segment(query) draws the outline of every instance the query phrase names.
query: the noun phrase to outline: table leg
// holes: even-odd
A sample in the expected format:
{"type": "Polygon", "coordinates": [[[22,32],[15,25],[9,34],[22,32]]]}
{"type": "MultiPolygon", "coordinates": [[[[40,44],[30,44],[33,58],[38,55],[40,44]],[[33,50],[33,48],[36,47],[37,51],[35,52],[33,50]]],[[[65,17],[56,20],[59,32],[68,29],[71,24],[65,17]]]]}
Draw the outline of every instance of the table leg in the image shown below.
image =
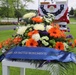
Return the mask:
{"type": "Polygon", "coordinates": [[[3,65],[2,68],[2,75],[10,75],[10,73],[9,66],[7,66],[3,65]]]}
{"type": "Polygon", "coordinates": [[[25,68],[20,68],[20,75],[25,75],[25,68]]]}

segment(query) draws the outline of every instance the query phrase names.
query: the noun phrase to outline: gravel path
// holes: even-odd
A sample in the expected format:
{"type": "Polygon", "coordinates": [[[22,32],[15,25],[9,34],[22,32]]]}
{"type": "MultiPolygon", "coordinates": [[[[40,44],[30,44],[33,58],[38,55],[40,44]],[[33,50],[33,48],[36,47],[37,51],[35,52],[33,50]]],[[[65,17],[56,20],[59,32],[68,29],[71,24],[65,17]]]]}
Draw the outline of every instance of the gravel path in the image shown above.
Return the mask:
{"type": "MultiPolygon", "coordinates": [[[[12,25],[8,26],[10,25],[6,26],[8,25],[2,25],[4,26],[0,26],[0,31],[3,30],[12,30],[17,27],[15,26],[17,25],[12,25]]],[[[76,24],[76,22],[70,22],[70,24],[76,24]]]]}
{"type": "Polygon", "coordinates": [[[0,26],[0,31],[3,30],[12,30],[17,27],[15,26],[17,25],[6,26],[7,25],[3,26],[0,26]]]}

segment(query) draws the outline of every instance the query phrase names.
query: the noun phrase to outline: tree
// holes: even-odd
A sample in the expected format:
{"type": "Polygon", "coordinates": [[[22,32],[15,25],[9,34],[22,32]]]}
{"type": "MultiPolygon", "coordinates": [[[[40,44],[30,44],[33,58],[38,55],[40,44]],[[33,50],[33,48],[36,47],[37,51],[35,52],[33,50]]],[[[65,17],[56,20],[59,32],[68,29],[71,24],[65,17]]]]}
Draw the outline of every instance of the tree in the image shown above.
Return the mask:
{"type": "Polygon", "coordinates": [[[0,17],[7,17],[7,11],[8,13],[7,7],[0,7],[0,17]]]}
{"type": "Polygon", "coordinates": [[[22,17],[23,13],[24,15],[25,9],[25,8],[28,2],[33,2],[33,0],[23,0],[23,3],[22,0],[0,0],[1,5],[0,8],[1,8],[0,11],[0,16],[4,17],[2,16],[7,17],[17,17],[18,19],[19,22],[19,18],[22,17]]]}
{"type": "Polygon", "coordinates": [[[7,15],[4,14],[3,15],[5,15],[5,17],[13,17],[14,16],[14,7],[13,7],[13,0],[0,0],[0,3],[1,3],[1,8],[2,8],[2,10],[4,10],[3,13],[6,13],[7,15]],[[6,11],[5,11],[6,10],[6,11]]]}
{"type": "Polygon", "coordinates": [[[14,7],[15,7],[15,15],[18,18],[18,22],[19,22],[19,18],[22,17],[25,14],[25,8],[26,7],[28,2],[34,2],[32,0],[23,0],[23,2],[22,2],[22,0],[16,0],[14,4],[16,5],[14,7]],[[24,3],[23,3],[24,2],[24,3]]]}
{"type": "Polygon", "coordinates": [[[72,6],[70,11],[69,14],[70,15],[74,15],[74,10],[72,6]]]}
{"type": "Polygon", "coordinates": [[[22,9],[15,9],[15,17],[17,17],[18,19],[18,23],[19,21],[19,17],[20,19],[25,13],[25,12],[24,8],[20,8],[22,9]]]}
{"type": "Polygon", "coordinates": [[[74,16],[76,19],[76,10],[74,10],[74,16]]]}

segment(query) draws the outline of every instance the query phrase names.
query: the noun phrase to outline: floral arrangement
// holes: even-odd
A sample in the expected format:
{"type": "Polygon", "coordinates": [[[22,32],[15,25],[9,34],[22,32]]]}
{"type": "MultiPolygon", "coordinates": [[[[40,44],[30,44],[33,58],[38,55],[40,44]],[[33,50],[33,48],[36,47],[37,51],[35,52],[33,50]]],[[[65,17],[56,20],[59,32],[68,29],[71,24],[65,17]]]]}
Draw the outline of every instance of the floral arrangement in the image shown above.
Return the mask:
{"type": "Polygon", "coordinates": [[[46,15],[42,17],[37,15],[37,14],[32,12],[27,14],[26,13],[23,17],[23,21],[25,22],[25,25],[20,25],[17,27],[16,28],[16,34],[12,36],[14,37],[12,38],[10,38],[0,43],[0,50],[1,48],[2,52],[5,52],[9,50],[15,46],[16,46],[20,45],[18,46],[34,47],[44,47],[55,48],[57,50],[67,51],[70,52],[72,50],[73,51],[72,47],[73,49],[76,45],[76,40],[73,41],[72,38],[73,40],[73,36],[69,34],[67,36],[67,33],[68,31],[69,33],[69,28],[67,27],[67,32],[66,32],[64,30],[60,30],[60,26],[56,23],[54,23],[54,18],[56,17],[52,14],[49,14],[49,13],[46,15]]]}
{"type": "MultiPolygon", "coordinates": [[[[49,14],[49,12],[47,16],[40,17],[42,16],[37,16],[37,14],[32,12],[32,13],[25,14],[23,17],[24,22],[25,20],[25,25],[18,26],[16,29],[17,31],[15,35],[13,37],[15,38],[11,38],[4,41],[0,43],[0,49],[1,49],[5,48],[3,49],[8,50],[14,46],[18,46],[16,45],[31,47],[31,46],[34,47],[47,47],[54,48],[60,50],[68,51],[71,49],[69,48],[74,48],[76,45],[76,41],[75,39],[73,44],[71,40],[72,38],[73,40],[73,36],[71,35],[66,35],[66,31],[65,33],[62,29],[61,31],[60,28],[58,24],[53,22],[55,17],[53,14],[49,14]]],[[[67,31],[69,31],[69,28],[67,28],[67,31]]]]}

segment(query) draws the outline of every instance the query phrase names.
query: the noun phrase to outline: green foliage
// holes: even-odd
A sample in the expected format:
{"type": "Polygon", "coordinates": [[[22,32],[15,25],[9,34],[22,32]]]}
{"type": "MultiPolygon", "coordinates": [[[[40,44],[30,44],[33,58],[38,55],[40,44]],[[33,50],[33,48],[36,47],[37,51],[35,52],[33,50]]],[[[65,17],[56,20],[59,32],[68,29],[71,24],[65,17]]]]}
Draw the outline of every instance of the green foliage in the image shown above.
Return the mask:
{"type": "Polygon", "coordinates": [[[25,7],[26,3],[31,2],[33,1],[31,0],[24,0],[25,3],[23,4],[21,0],[0,0],[1,4],[0,11],[0,16],[3,17],[15,17],[19,18],[23,16],[21,15],[24,15],[25,11],[25,7]]]}
{"type": "Polygon", "coordinates": [[[7,7],[0,7],[0,16],[3,17],[7,17],[7,11],[8,13],[7,7]]]}
{"type": "Polygon", "coordinates": [[[76,10],[74,10],[74,16],[76,19],[76,10]]]}
{"type": "Polygon", "coordinates": [[[70,15],[74,15],[74,10],[72,6],[71,9],[69,13],[70,15]]]}
{"type": "Polygon", "coordinates": [[[18,22],[19,22],[19,18],[20,18],[24,15],[25,11],[25,10],[21,8],[22,9],[15,9],[15,17],[18,18],[18,22]]]}
{"type": "Polygon", "coordinates": [[[70,62],[66,63],[60,62],[55,61],[55,62],[52,63],[52,62],[49,64],[47,69],[51,71],[49,72],[53,75],[73,75],[71,74],[75,75],[75,73],[73,73],[74,69],[74,68],[76,65],[76,64],[71,62],[69,63],[70,62]],[[69,71],[70,69],[70,73],[69,71]]]}
{"type": "Polygon", "coordinates": [[[13,17],[14,15],[14,10],[15,10],[13,6],[13,0],[1,0],[1,5],[2,3],[1,8],[2,11],[1,12],[3,16],[1,17],[13,17]]]}

